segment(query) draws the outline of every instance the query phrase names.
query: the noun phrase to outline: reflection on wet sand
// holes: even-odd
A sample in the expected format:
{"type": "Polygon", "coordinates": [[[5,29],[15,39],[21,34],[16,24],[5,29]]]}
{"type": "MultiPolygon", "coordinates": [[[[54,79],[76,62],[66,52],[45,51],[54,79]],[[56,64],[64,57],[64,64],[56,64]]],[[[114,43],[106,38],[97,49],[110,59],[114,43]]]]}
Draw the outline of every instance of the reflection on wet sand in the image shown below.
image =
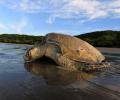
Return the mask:
{"type": "MultiPolygon", "coordinates": [[[[24,64],[27,71],[32,73],[34,75],[41,76],[45,79],[45,83],[46,81],[48,87],[51,86],[49,87],[53,86],[52,88],[52,90],[54,89],[53,87],[57,87],[62,86],[58,91],[54,91],[52,98],[53,97],[59,92],[61,88],[62,90],[62,92],[65,91],[65,94],[64,93],[62,95],[66,95],[68,96],[63,96],[64,100],[65,98],[69,98],[69,100],[73,100],[72,98],[78,100],[113,100],[119,100],[120,95],[118,94],[120,93],[118,88],[119,86],[117,79],[119,79],[119,77],[114,78],[115,81],[113,83],[113,76],[109,75],[104,77],[100,74],[96,74],[96,75],[92,73],[78,72],[71,72],[66,70],[58,69],[56,64],[46,61],[47,62],[41,61],[35,61],[33,62],[24,64]],[[72,95],[71,99],[70,97],[72,95]],[[99,75],[101,76],[98,76],[99,75]],[[68,93],[70,94],[67,94],[68,93]]],[[[48,89],[47,91],[51,91],[51,90],[48,89]]],[[[57,95],[57,97],[61,97],[59,96],[57,95]]],[[[113,71],[112,69],[111,71],[113,71]]]]}
{"type": "Polygon", "coordinates": [[[88,78],[92,78],[93,76],[94,75],[83,72],[77,72],[75,71],[73,72],[57,68],[57,65],[56,64],[52,62],[39,61],[35,61],[30,63],[25,63],[25,67],[27,70],[28,71],[35,75],[39,75],[44,77],[44,79],[46,79],[48,84],[55,85],[67,85],[74,82],[81,80],[87,79],[88,78]]]}

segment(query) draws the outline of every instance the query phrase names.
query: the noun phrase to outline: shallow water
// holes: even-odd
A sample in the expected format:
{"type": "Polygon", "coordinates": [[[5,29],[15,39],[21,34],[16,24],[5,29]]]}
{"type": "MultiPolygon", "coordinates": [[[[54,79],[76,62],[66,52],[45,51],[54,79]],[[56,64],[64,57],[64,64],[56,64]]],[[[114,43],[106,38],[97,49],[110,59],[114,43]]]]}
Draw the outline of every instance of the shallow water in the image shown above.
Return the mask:
{"type": "Polygon", "coordinates": [[[80,72],[71,72],[55,68],[58,66],[54,64],[50,61],[46,63],[42,61],[37,61],[32,63],[26,64],[24,64],[24,62],[23,57],[24,53],[29,46],[25,45],[11,44],[5,44],[1,43],[0,46],[0,100],[92,100],[90,99],[97,100],[119,100],[120,96],[120,53],[116,55],[117,54],[111,53],[113,54],[107,53],[105,52],[104,54],[107,58],[112,64],[112,67],[108,69],[103,69],[100,71],[90,73],[80,72]]]}

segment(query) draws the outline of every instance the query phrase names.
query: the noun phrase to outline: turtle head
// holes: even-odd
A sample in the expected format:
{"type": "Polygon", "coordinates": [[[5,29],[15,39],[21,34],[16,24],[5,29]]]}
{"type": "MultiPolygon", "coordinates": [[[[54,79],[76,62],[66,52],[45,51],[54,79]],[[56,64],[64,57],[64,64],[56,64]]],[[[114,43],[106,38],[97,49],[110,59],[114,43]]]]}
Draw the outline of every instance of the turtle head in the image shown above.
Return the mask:
{"type": "Polygon", "coordinates": [[[27,50],[24,56],[24,60],[27,62],[30,62],[37,59],[42,57],[43,55],[44,57],[45,51],[46,51],[44,46],[41,46],[37,47],[39,46],[35,46],[27,50]]]}
{"type": "Polygon", "coordinates": [[[38,50],[39,49],[35,47],[31,47],[33,48],[28,49],[25,54],[24,57],[24,59],[26,62],[31,61],[35,58],[35,55],[38,50]],[[33,55],[34,55],[34,56],[33,57],[33,55]]]}

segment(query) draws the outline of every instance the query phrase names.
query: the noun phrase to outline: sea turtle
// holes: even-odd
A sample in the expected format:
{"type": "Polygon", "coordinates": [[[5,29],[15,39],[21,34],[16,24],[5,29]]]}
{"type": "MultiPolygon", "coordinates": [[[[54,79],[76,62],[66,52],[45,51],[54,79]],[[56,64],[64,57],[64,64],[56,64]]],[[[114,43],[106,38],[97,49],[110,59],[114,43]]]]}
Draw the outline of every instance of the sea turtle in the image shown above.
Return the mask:
{"type": "Polygon", "coordinates": [[[60,69],[61,68],[69,70],[90,70],[97,69],[105,67],[106,67],[110,64],[107,64],[103,61],[105,61],[105,57],[94,47],[85,41],[81,39],[68,35],[66,35],[58,33],[49,33],[44,37],[43,42],[34,46],[28,50],[27,51],[24,57],[24,58],[26,62],[30,62],[34,60],[38,59],[42,57],[47,57],[53,60],[56,64],[60,65],[60,69]]]}

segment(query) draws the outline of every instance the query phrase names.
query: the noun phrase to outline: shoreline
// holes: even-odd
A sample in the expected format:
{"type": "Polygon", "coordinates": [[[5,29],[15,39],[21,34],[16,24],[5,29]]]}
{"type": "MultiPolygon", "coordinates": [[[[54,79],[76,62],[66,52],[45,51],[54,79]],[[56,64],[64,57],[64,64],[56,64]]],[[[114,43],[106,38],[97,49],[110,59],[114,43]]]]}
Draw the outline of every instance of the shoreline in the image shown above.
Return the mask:
{"type": "Polygon", "coordinates": [[[111,53],[120,54],[120,48],[114,48],[110,47],[112,48],[104,47],[96,47],[97,49],[103,53],[111,53]]]}
{"type": "MultiPolygon", "coordinates": [[[[120,48],[108,47],[94,47],[97,48],[100,52],[105,53],[113,53],[120,54],[120,48]]],[[[20,43],[22,44],[18,43],[10,43],[0,42],[0,43],[9,44],[13,44],[22,45],[26,45],[33,46],[35,44],[24,44],[20,43]]]]}
{"type": "Polygon", "coordinates": [[[19,43],[11,43],[13,42],[9,43],[5,42],[0,42],[0,44],[11,44],[22,45],[28,45],[33,46],[35,44],[31,44],[19,43]]]}

